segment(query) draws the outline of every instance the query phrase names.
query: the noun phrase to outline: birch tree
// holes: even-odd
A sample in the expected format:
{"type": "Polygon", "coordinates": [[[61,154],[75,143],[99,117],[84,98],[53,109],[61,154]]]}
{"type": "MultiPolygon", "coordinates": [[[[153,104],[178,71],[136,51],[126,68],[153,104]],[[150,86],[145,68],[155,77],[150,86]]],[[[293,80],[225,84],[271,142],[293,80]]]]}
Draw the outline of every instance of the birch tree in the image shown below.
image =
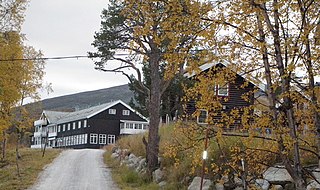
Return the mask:
{"type": "MultiPolygon", "coordinates": [[[[301,162],[301,154],[310,153],[319,159],[319,140],[315,144],[315,139],[319,139],[319,99],[315,92],[315,77],[319,75],[319,30],[320,26],[319,1],[307,0],[288,1],[280,0],[249,0],[245,1],[239,0],[211,1],[213,9],[210,16],[202,18],[215,25],[214,30],[207,30],[208,34],[205,39],[210,46],[215,49],[215,61],[229,62],[228,68],[233,72],[245,74],[252,81],[266,83],[267,104],[260,104],[264,109],[260,117],[249,113],[257,109],[256,105],[246,108],[243,115],[239,116],[236,109],[220,121],[226,125],[233,122],[235,117],[241,118],[243,128],[248,132],[239,136],[263,138],[275,146],[256,151],[262,153],[274,153],[282,162],[294,181],[296,189],[305,189],[307,174],[301,162]],[[273,139],[262,135],[255,136],[257,129],[271,128],[273,132],[273,139]]],[[[212,101],[207,100],[215,96],[210,93],[208,85],[213,80],[218,83],[226,80],[226,75],[232,82],[232,73],[226,70],[217,75],[212,74],[210,79],[203,77],[199,77],[200,84],[193,91],[193,97],[201,97],[197,103],[198,108],[210,110],[222,110],[217,98],[212,101]]],[[[212,129],[212,137],[229,134],[217,133],[212,129]]],[[[208,122],[217,126],[211,119],[210,112],[208,122]]],[[[246,157],[252,162],[253,157],[246,157]]]]}

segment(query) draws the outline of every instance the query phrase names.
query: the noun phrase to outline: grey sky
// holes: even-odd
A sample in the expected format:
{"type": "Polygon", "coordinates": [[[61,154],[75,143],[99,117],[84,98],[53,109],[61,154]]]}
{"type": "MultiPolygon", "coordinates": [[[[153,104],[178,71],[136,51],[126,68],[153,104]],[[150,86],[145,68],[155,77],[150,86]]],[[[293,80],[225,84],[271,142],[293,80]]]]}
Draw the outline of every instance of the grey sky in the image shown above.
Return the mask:
{"type": "MultiPolygon", "coordinates": [[[[91,45],[93,38],[94,32],[99,30],[101,18],[100,17],[102,9],[107,7],[107,0],[31,0],[26,12],[25,22],[21,31],[26,35],[27,40],[26,43],[40,50],[44,53],[44,57],[68,56],[75,55],[86,55],[88,51],[95,51],[91,45]]],[[[52,60],[46,61],[46,74],[44,78],[44,83],[52,83],[54,92],[48,95],[45,92],[41,92],[42,99],[80,92],[110,87],[128,83],[127,79],[120,74],[106,73],[94,70],[94,65],[92,59],[80,58],[82,59],[52,60]]],[[[111,63],[114,65],[118,63],[111,63]]]]}

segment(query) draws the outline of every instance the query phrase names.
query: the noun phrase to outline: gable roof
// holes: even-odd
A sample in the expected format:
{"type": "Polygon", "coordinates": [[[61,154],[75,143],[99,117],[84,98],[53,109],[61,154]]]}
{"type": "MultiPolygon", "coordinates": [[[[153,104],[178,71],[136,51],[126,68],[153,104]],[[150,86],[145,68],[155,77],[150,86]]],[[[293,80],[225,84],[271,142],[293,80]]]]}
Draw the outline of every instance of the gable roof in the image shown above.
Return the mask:
{"type": "MultiPolygon", "coordinates": [[[[261,90],[261,91],[266,92],[266,85],[262,83],[262,82],[257,79],[252,79],[254,78],[250,75],[246,74],[242,74],[237,72],[233,69],[231,70],[233,71],[240,76],[253,84],[261,90]]],[[[200,66],[199,67],[199,68],[201,72],[209,69],[219,64],[221,64],[226,67],[228,67],[230,64],[226,61],[222,61],[218,62],[212,63],[207,63],[200,66]]],[[[184,74],[185,77],[190,78],[196,75],[197,74],[194,70],[191,74],[188,73],[184,74]]]]}
{"type": "Polygon", "coordinates": [[[44,111],[45,114],[47,118],[51,118],[49,123],[53,123],[60,124],[68,122],[73,121],[90,118],[120,103],[121,104],[147,121],[149,120],[143,116],[121,100],[117,100],[117,101],[107,103],[96,106],[81,110],[73,112],[62,112],[48,111],[44,111]]]}

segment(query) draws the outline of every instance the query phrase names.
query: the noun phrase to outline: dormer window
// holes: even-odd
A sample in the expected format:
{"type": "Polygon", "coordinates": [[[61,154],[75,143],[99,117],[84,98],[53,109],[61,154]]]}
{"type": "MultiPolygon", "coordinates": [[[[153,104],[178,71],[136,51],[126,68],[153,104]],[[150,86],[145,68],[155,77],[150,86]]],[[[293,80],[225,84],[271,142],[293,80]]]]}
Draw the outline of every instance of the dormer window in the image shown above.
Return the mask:
{"type": "Polygon", "coordinates": [[[123,110],[122,113],[124,115],[128,115],[126,116],[130,115],[130,110],[123,110]]]}
{"type": "Polygon", "coordinates": [[[116,109],[109,109],[109,114],[114,115],[116,114],[116,109]]]}

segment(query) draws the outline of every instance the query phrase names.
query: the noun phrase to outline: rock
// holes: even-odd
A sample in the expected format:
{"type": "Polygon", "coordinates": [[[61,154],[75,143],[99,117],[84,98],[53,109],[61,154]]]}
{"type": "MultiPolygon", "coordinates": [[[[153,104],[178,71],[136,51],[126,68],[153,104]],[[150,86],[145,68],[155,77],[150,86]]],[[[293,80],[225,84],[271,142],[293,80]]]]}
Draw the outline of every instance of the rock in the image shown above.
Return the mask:
{"type": "Polygon", "coordinates": [[[166,181],[162,181],[158,184],[160,188],[160,189],[164,189],[164,188],[167,184],[167,182],[166,181]]]}
{"type": "Polygon", "coordinates": [[[162,181],[164,176],[163,171],[160,169],[155,170],[152,174],[153,176],[153,181],[156,183],[158,183],[162,181]]]}
{"type": "Polygon", "coordinates": [[[136,171],[139,172],[143,169],[146,168],[146,159],[145,158],[141,158],[143,159],[139,160],[138,166],[136,167],[136,171]]]}
{"type": "Polygon", "coordinates": [[[274,190],[283,190],[284,188],[280,185],[273,185],[271,189],[274,190]]]}
{"type": "Polygon", "coordinates": [[[225,189],[223,184],[219,183],[215,184],[215,186],[216,190],[224,190],[225,189]]]}
{"type": "Polygon", "coordinates": [[[289,184],[285,184],[284,189],[287,190],[291,190],[295,189],[295,185],[292,183],[287,183],[289,184]]]}
{"type": "Polygon", "coordinates": [[[235,190],[244,190],[242,189],[244,188],[239,186],[234,189],[235,190]]]}
{"type": "Polygon", "coordinates": [[[119,154],[115,153],[112,153],[111,156],[111,158],[116,159],[119,157],[119,154]]]}
{"type": "Polygon", "coordinates": [[[119,148],[115,146],[113,148],[112,146],[111,152],[113,153],[117,153],[120,154],[117,152],[119,149],[119,148]]]}
{"type": "Polygon", "coordinates": [[[269,182],[269,183],[274,184],[285,185],[285,184],[293,182],[293,180],[287,171],[284,167],[280,168],[276,167],[269,167],[265,172],[264,171],[263,178],[269,182]]]}
{"type": "Polygon", "coordinates": [[[255,184],[259,189],[264,190],[268,190],[270,186],[270,184],[267,180],[263,179],[256,179],[255,182],[255,184]]]}
{"type": "MultiPolygon", "coordinates": [[[[193,182],[189,185],[188,190],[199,190],[200,188],[201,179],[200,177],[196,177],[191,181],[193,182]]],[[[205,190],[209,190],[211,185],[212,185],[212,181],[208,179],[203,179],[203,186],[202,186],[203,188],[201,189],[205,190]]],[[[220,190],[222,190],[221,188],[220,190]]]]}
{"type": "Polygon", "coordinates": [[[243,186],[243,182],[242,181],[239,177],[235,176],[234,179],[235,184],[238,186],[243,186]]]}
{"type": "Polygon", "coordinates": [[[319,182],[320,180],[320,169],[318,168],[313,171],[312,172],[313,176],[314,174],[315,180],[316,178],[319,182]]]}
{"type": "Polygon", "coordinates": [[[316,180],[311,180],[308,185],[307,188],[307,190],[313,190],[320,189],[320,184],[315,181],[316,180]]]}

